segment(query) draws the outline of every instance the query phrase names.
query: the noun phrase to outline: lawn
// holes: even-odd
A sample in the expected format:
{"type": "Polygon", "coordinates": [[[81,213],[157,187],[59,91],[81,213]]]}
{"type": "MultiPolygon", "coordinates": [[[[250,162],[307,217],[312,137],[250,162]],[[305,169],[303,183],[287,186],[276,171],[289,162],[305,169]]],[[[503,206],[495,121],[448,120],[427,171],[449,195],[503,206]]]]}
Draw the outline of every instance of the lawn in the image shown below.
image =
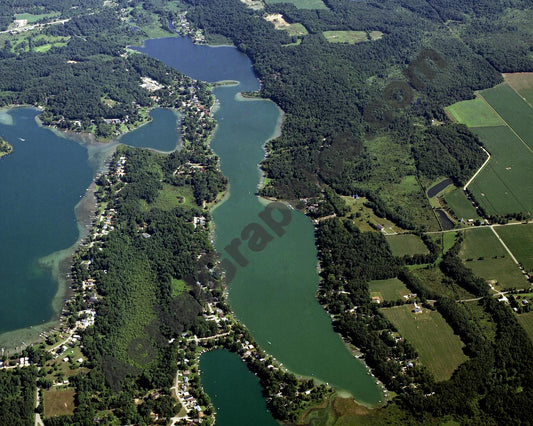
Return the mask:
{"type": "Polygon", "coordinates": [[[444,109],[457,121],[470,127],[500,126],[506,124],[498,115],[482,98],[478,96],[474,100],[461,101],[444,109]]]}
{"type": "Polygon", "coordinates": [[[519,225],[495,227],[496,231],[516,258],[524,267],[526,271],[533,271],[533,224],[529,224],[527,225],[519,225]]]}
{"type": "Polygon", "coordinates": [[[75,407],[74,402],[75,389],[59,390],[51,389],[44,391],[44,417],[48,418],[65,415],[72,415],[75,407]]]}
{"type": "Polygon", "coordinates": [[[372,297],[376,296],[380,298],[381,301],[385,300],[390,301],[394,301],[398,299],[405,299],[402,297],[411,293],[407,288],[404,283],[397,278],[393,278],[391,279],[371,281],[369,284],[369,289],[372,297]]]}
{"type": "Polygon", "coordinates": [[[320,0],[265,0],[266,4],[287,3],[293,4],[296,8],[301,9],[327,9],[327,6],[320,0]]]}
{"type": "Polygon", "coordinates": [[[533,108],[526,102],[507,84],[502,84],[490,89],[485,90],[480,93],[483,97],[519,136],[519,137],[533,149],[533,108]]]}
{"type": "Polygon", "coordinates": [[[365,31],[323,31],[323,34],[327,41],[333,43],[343,43],[354,44],[363,42],[370,41],[369,34],[365,31]]]}
{"type": "Polygon", "coordinates": [[[518,320],[532,341],[533,341],[533,311],[529,312],[518,315],[518,320]]]}
{"type": "Polygon", "coordinates": [[[401,235],[394,235],[386,236],[387,241],[391,249],[392,254],[397,257],[402,257],[405,255],[424,254],[428,254],[429,252],[426,246],[423,242],[418,236],[411,234],[405,234],[401,235]]]}
{"type": "Polygon", "coordinates": [[[444,199],[448,207],[452,212],[455,217],[459,219],[462,218],[466,220],[471,219],[478,219],[479,216],[471,201],[467,198],[462,188],[456,188],[444,196],[444,199]]]}
{"type": "Polygon", "coordinates": [[[533,190],[524,182],[533,182],[533,169],[531,165],[533,158],[533,152],[506,126],[493,127],[473,128],[471,130],[479,137],[491,154],[491,158],[489,162],[468,188],[488,214],[501,214],[533,211],[533,190]]]}
{"type": "Polygon", "coordinates": [[[507,252],[492,231],[487,228],[479,228],[465,231],[465,238],[459,255],[467,267],[471,269],[477,275],[490,282],[498,282],[493,284],[496,289],[519,288],[528,288],[529,284],[510,257],[507,252]]]}
{"type": "Polygon", "coordinates": [[[398,307],[382,309],[382,313],[397,327],[400,333],[418,352],[421,363],[427,367],[437,381],[448,380],[457,367],[468,359],[461,349],[465,346],[438,312],[425,309],[419,314],[411,313],[413,305],[403,305],[398,307]]]}

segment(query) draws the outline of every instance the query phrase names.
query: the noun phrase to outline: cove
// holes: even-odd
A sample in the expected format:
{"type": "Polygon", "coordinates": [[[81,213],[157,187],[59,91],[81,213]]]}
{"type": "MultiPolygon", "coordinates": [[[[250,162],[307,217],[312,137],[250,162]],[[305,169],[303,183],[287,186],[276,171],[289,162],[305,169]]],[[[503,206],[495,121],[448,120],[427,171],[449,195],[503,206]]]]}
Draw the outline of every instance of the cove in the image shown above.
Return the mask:
{"type": "Polygon", "coordinates": [[[216,426],[250,425],[261,426],[277,425],[267,408],[261,393],[261,386],[258,379],[250,373],[246,365],[236,354],[223,350],[214,350],[201,355],[200,365],[203,387],[210,397],[216,410],[216,426]],[[225,368],[220,368],[221,364],[225,368]]]}
{"type": "MultiPolygon", "coordinates": [[[[285,235],[273,239],[262,252],[246,251],[248,266],[238,268],[229,288],[229,302],[236,315],[250,330],[260,345],[293,372],[331,384],[338,389],[349,393],[364,404],[374,405],[382,400],[382,392],[364,364],[354,357],[342,340],[333,330],[330,318],[315,299],[319,279],[317,271],[317,254],[314,242],[314,230],[312,222],[304,215],[292,209],[291,223],[285,228],[285,235]]],[[[215,47],[195,45],[187,38],[149,39],[138,51],[160,60],[193,78],[213,82],[228,80],[239,81],[238,85],[219,86],[213,90],[220,107],[215,112],[217,129],[210,144],[221,160],[221,169],[230,181],[229,196],[212,212],[216,230],[215,246],[220,254],[224,255],[224,248],[234,239],[240,237],[242,229],[251,223],[259,222],[258,215],[264,208],[264,202],[255,195],[261,177],[258,166],[264,155],[263,144],[279,132],[281,112],[271,101],[243,99],[239,92],[258,90],[259,84],[248,58],[233,47],[215,47]]]]}

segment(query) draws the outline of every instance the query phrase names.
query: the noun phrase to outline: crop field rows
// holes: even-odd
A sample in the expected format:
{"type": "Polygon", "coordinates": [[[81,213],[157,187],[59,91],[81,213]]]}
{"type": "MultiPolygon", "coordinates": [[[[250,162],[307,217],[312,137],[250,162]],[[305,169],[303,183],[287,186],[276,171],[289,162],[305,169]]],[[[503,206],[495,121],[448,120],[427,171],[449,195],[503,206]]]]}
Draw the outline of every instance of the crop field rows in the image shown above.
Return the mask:
{"type": "Polygon", "coordinates": [[[533,107],[531,101],[533,97],[533,73],[506,74],[506,82],[493,88],[481,91],[474,100],[460,102],[447,108],[447,112],[457,121],[467,125],[480,139],[491,155],[491,159],[487,165],[479,174],[468,188],[488,215],[502,215],[519,212],[533,212],[533,192],[527,182],[533,182],[533,169],[531,165],[533,158],[533,107]]]}

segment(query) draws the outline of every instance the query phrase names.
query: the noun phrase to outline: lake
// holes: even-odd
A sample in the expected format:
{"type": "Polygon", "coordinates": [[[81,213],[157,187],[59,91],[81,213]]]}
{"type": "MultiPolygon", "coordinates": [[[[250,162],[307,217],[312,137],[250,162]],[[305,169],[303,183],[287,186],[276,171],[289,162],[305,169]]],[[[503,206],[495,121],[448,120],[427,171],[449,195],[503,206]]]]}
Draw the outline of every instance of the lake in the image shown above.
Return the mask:
{"type": "MultiPolygon", "coordinates": [[[[40,333],[57,325],[57,315],[63,304],[66,294],[65,275],[70,269],[69,259],[81,235],[88,230],[91,207],[85,196],[88,188],[97,172],[103,169],[105,163],[118,143],[75,142],[56,132],[38,125],[36,118],[40,111],[30,108],[18,108],[0,112],[0,136],[12,144],[14,150],[12,154],[0,158],[0,290],[0,348],[19,348],[36,340],[40,333]],[[76,206],[83,217],[76,217],[76,206]],[[87,206],[79,204],[83,200],[87,206]]],[[[145,147],[165,152],[176,150],[179,139],[177,111],[157,108],[150,112],[153,121],[119,138],[120,142],[131,146],[145,147]]]]}
{"type": "MultiPolygon", "coordinates": [[[[241,252],[249,262],[246,267],[238,267],[235,277],[229,285],[229,302],[236,315],[250,330],[260,345],[293,372],[331,384],[338,389],[349,393],[365,404],[374,405],[383,399],[382,392],[364,364],[353,356],[338,334],[333,331],[331,320],[315,298],[319,280],[317,269],[317,253],[314,243],[314,227],[305,215],[291,209],[290,222],[284,235],[279,237],[271,232],[271,240],[263,251],[251,251],[243,243],[241,252]]],[[[255,196],[261,176],[257,165],[264,157],[264,143],[278,134],[281,116],[279,108],[271,101],[243,99],[239,92],[258,90],[260,86],[248,58],[233,47],[214,47],[195,45],[187,38],[174,38],[147,40],[145,45],[137,50],[160,60],[193,78],[213,82],[225,80],[239,81],[238,85],[221,86],[213,89],[219,104],[215,114],[218,126],[211,144],[221,160],[221,169],[230,181],[229,196],[212,212],[216,230],[215,246],[222,257],[226,257],[224,248],[233,240],[241,237],[242,230],[251,223],[261,224],[258,214],[264,209],[266,202],[255,196]]]]}

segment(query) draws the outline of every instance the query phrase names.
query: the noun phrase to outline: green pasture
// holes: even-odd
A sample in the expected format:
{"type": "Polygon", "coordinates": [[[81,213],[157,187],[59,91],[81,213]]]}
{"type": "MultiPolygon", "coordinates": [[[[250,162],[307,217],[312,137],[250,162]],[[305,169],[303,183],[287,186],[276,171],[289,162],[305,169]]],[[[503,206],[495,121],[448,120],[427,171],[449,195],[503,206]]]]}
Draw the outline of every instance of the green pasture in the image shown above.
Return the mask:
{"type": "Polygon", "coordinates": [[[480,139],[491,154],[490,161],[470,185],[469,189],[480,204],[488,214],[503,214],[517,212],[533,211],[533,192],[527,182],[533,182],[533,168],[531,164],[533,154],[530,150],[512,131],[509,127],[503,126],[493,127],[472,128],[471,129],[480,139]]]}
{"type": "Polygon", "coordinates": [[[424,254],[428,254],[429,252],[426,246],[421,239],[421,238],[416,235],[410,234],[402,234],[398,235],[390,235],[385,237],[390,247],[392,254],[397,257],[402,257],[405,255],[424,254]]]}
{"type": "Polygon", "coordinates": [[[374,280],[369,283],[369,290],[372,296],[378,296],[381,300],[394,301],[398,299],[404,299],[404,295],[409,295],[411,292],[407,288],[404,283],[397,278],[391,278],[393,279],[379,280],[374,280]]]}
{"type": "Polygon", "coordinates": [[[476,210],[473,206],[470,200],[468,200],[462,188],[455,188],[444,196],[444,199],[448,207],[453,213],[455,217],[459,219],[464,218],[465,220],[472,219],[479,219],[479,215],[478,215],[476,210]]]}
{"type": "Polygon", "coordinates": [[[452,115],[455,120],[470,127],[500,126],[506,124],[491,107],[480,97],[476,97],[475,99],[459,102],[444,109],[452,115]]]}
{"type": "Polygon", "coordinates": [[[528,224],[526,225],[516,225],[495,227],[496,231],[516,258],[523,266],[526,271],[533,271],[533,224],[528,224]]]}
{"type": "Polygon", "coordinates": [[[485,227],[483,228],[475,228],[464,231],[464,240],[460,249],[459,256],[464,260],[471,258],[473,259],[477,259],[481,257],[486,258],[490,258],[496,256],[500,257],[507,255],[506,251],[490,228],[485,227]]]}
{"type": "Polygon", "coordinates": [[[296,8],[301,9],[327,9],[327,6],[320,0],[265,0],[266,4],[288,3],[293,4],[296,8]]]}
{"type": "Polygon", "coordinates": [[[419,314],[412,313],[413,305],[403,305],[398,307],[382,309],[382,313],[397,327],[400,333],[415,349],[419,355],[420,362],[427,367],[438,382],[449,379],[457,367],[468,359],[462,351],[463,345],[458,336],[454,334],[452,329],[438,312],[425,309],[419,314]]]}
{"type": "Polygon", "coordinates": [[[502,84],[490,89],[485,90],[480,93],[483,97],[518,135],[529,147],[533,149],[533,108],[527,103],[507,84],[502,84]]]}

